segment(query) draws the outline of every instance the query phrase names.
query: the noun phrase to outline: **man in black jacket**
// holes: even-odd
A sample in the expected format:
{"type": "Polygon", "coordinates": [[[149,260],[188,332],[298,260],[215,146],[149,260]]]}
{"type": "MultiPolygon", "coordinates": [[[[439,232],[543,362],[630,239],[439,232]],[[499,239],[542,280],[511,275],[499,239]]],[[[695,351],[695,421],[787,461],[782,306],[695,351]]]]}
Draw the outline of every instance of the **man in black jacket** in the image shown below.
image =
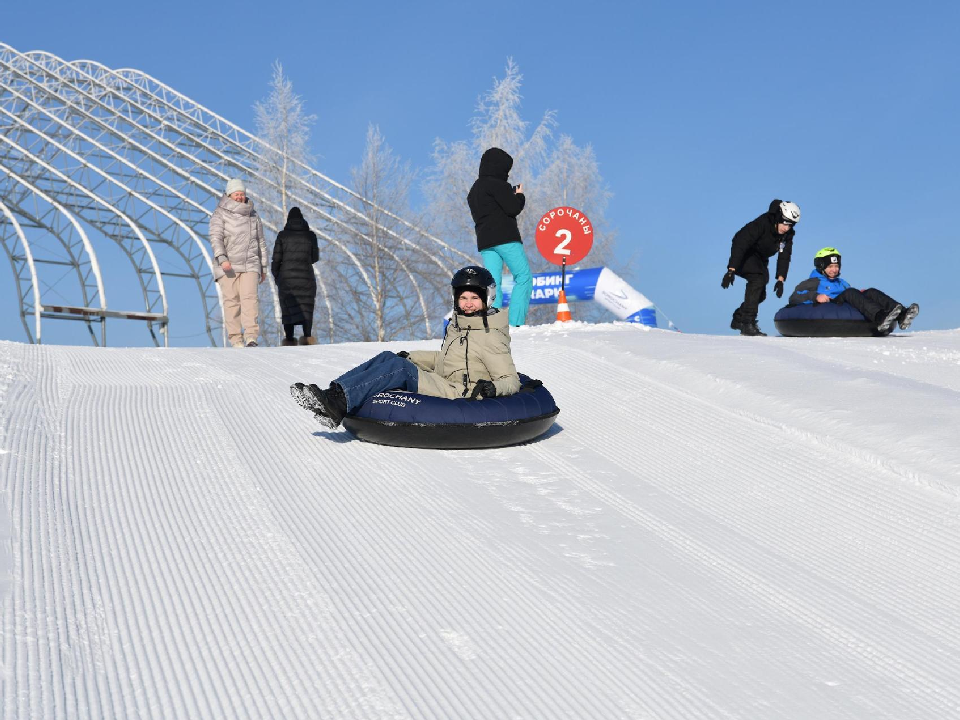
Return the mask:
{"type": "Polygon", "coordinates": [[[478,249],[484,265],[496,282],[497,292],[493,307],[500,308],[502,304],[501,284],[503,265],[507,265],[514,277],[514,287],[511,295],[509,311],[509,324],[515,327],[525,324],[532,290],[532,275],[524,250],[517,220],[525,205],[522,185],[512,186],[507,179],[513,164],[513,158],[502,149],[494,147],[486,150],[482,155],[478,177],[468,194],[467,200],[475,225],[478,249]]]}
{"type": "Polygon", "coordinates": [[[783,293],[783,285],[789,269],[795,225],[800,219],[800,209],[795,203],[776,199],[770,203],[768,211],[742,227],[733,237],[728,269],[723,278],[721,285],[725,290],[733,283],[735,275],[744,278],[746,282],[744,301],[733,313],[731,328],[740,331],[741,335],[756,336],[765,336],[756,323],[759,306],[766,297],[766,286],[769,281],[769,258],[777,254],[775,293],[779,299],[783,293]]]}

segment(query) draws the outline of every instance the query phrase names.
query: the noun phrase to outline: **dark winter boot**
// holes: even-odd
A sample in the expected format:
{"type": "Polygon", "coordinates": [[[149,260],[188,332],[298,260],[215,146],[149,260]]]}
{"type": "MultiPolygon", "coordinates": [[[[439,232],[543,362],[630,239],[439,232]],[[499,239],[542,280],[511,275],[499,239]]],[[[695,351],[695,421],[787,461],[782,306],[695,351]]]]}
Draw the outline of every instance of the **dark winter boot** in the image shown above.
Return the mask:
{"type": "Polygon", "coordinates": [[[907,330],[915,319],[919,312],[919,308],[918,304],[914,303],[902,311],[898,318],[898,323],[901,330],[907,330]]]}
{"type": "Polygon", "coordinates": [[[321,391],[320,399],[323,404],[325,413],[330,420],[334,423],[333,427],[339,426],[347,412],[347,404],[345,394],[342,387],[335,382],[331,382],[329,387],[326,391],[321,391]]]}
{"type": "Polygon", "coordinates": [[[744,322],[740,329],[740,334],[743,336],[766,336],[766,333],[762,332],[755,321],[751,322],[744,322]]]}
{"type": "Polygon", "coordinates": [[[286,347],[292,346],[296,346],[297,342],[295,338],[284,338],[281,342],[281,346],[286,347]]]}
{"type": "Polygon", "coordinates": [[[740,309],[738,308],[733,312],[732,320],[730,325],[731,329],[736,330],[741,330],[743,323],[740,313],[740,309]]]}
{"type": "Polygon", "coordinates": [[[316,345],[318,341],[312,336],[302,336],[299,340],[299,345],[303,346],[316,345]]]}
{"type": "Polygon", "coordinates": [[[302,383],[294,383],[290,388],[291,395],[301,407],[313,413],[316,420],[327,428],[334,429],[340,422],[334,423],[328,412],[324,403],[324,397],[327,391],[322,390],[315,384],[306,385],[302,383]]]}
{"type": "Polygon", "coordinates": [[[881,333],[887,333],[891,331],[895,323],[904,311],[903,305],[898,304],[886,314],[881,311],[877,317],[877,331],[881,333]]]}

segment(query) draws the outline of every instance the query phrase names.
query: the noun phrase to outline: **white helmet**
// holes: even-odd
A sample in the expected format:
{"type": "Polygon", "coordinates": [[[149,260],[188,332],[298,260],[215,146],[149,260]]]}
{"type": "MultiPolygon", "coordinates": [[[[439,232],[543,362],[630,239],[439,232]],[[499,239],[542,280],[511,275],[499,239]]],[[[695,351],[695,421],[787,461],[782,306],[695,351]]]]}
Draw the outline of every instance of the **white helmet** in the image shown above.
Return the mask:
{"type": "Polygon", "coordinates": [[[800,210],[797,204],[789,201],[782,201],[780,204],[780,209],[781,217],[786,221],[792,223],[797,223],[800,218],[800,210]]]}

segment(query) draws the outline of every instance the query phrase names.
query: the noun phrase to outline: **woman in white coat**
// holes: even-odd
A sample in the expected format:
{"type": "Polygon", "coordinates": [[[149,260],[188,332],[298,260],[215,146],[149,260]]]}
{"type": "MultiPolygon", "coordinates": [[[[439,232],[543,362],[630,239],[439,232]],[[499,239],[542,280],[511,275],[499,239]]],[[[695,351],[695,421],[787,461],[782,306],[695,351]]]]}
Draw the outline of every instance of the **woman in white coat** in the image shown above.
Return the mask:
{"type": "Polygon", "coordinates": [[[267,253],[262,224],[250,199],[246,197],[244,182],[238,179],[231,179],[227,184],[225,195],[220,200],[210,219],[209,234],[214,256],[214,276],[221,289],[223,300],[224,320],[229,342],[232,347],[256,347],[259,334],[258,315],[258,285],[266,279],[267,253]]]}

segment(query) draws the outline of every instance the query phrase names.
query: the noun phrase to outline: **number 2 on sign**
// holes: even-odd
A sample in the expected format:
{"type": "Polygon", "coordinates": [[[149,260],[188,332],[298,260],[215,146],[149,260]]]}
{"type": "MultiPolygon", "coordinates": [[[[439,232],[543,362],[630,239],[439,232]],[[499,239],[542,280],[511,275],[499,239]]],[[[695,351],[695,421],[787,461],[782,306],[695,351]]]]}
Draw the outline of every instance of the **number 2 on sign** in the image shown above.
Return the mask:
{"type": "Polygon", "coordinates": [[[562,255],[570,256],[572,251],[566,247],[572,239],[572,234],[569,230],[561,229],[556,233],[556,237],[562,237],[563,239],[556,247],[553,254],[562,255]]]}

